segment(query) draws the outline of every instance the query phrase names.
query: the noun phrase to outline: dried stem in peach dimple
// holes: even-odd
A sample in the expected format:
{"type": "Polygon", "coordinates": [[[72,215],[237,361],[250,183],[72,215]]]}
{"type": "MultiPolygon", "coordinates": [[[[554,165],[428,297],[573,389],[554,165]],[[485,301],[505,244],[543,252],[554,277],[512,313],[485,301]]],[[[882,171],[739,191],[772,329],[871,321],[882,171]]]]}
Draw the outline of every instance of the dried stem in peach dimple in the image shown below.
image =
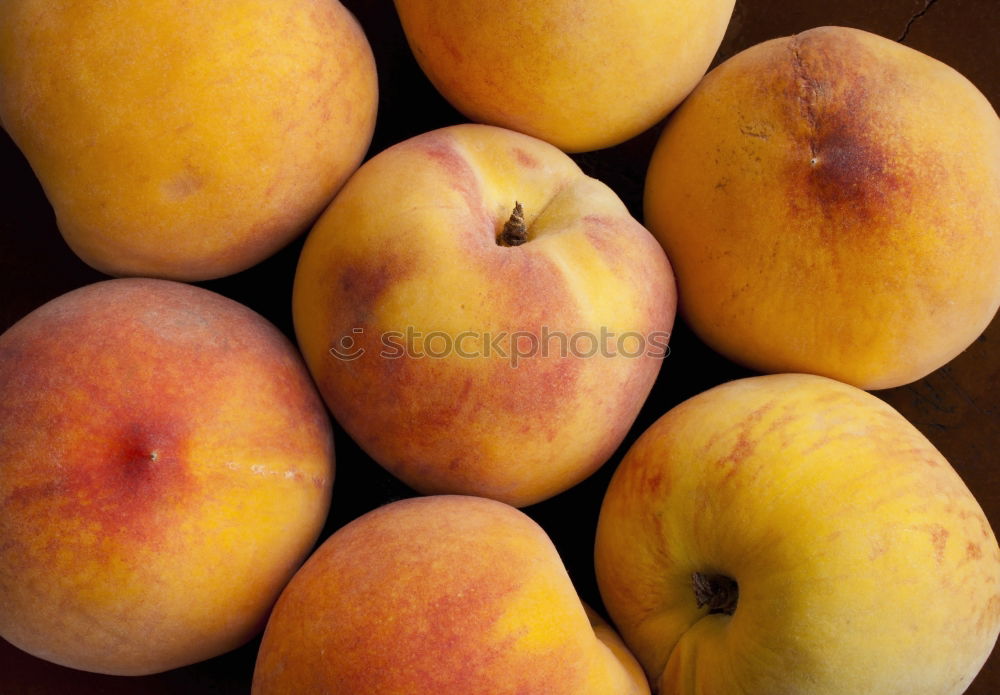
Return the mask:
{"type": "Polygon", "coordinates": [[[696,599],[698,608],[708,605],[709,613],[722,613],[731,616],[735,611],[738,602],[739,590],[736,581],[725,575],[696,572],[692,576],[692,584],[696,599]]]}
{"type": "Polygon", "coordinates": [[[515,206],[509,219],[505,222],[504,226],[497,239],[497,244],[501,246],[510,247],[521,245],[527,240],[527,230],[523,214],[523,205],[519,202],[515,202],[515,206]]]}

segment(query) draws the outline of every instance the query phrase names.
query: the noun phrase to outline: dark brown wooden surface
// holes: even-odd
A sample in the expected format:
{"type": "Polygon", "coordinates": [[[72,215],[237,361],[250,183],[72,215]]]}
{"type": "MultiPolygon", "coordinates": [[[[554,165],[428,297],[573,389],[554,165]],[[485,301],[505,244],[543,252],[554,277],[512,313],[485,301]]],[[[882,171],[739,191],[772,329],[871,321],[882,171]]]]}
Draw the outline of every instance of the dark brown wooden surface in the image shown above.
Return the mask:
{"type": "MultiPolygon", "coordinates": [[[[816,3],[795,0],[739,0],[717,62],[755,43],[822,25],[855,26],[902,42],[952,65],[976,84],[996,108],[1000,108],[1000,2],[993,0],[850,0],[816,3]]],[[[983,336],[955,361],[916,383],[877,394],[907,416],[946,455],[979,500],[995,529],[1000,529],[1000,476],[994,467],[1000,447],[1000,405],[995,388],[1000,376],[1000,322],[995,320],[983,336]]],[[[0,330],[60,293],[103,278],[75,258],[60,238],[50,208],[27,163],[4,133],[0,133],[0,204],[0,330]]],[[[592,566],[592,540],[600,501],[611,472],[631,442],[662,413],[684,399],[721,382],[751,373],[713,354],[679,322],[659,380],[626,441],[609,463],[590,479],[556,498],[525,510],[544,526],[556,543],[584,600],[600,607],[592,566]]],[[[51,665],[22,653],[0,639],[0,695],[179,694],[248,693],[258,641],[208,662],[144,678],[119,678],[83,673],[51,665]]],[[[429,85],[411,58],[390,0],[349,0],[345,3],[358,16],[372,42],[380,74],[380,116],[370,155],[400,140],[433,128],[465,121],[429,85]]],[[[336,432],[338,468],[332,510],[323,537],[371,508],[413,494],[367,458],[338,427],[336,432]]],[[[199,284],[245,303],[267,317],[291,337],[290,290],[301,239],[258,266],[230,278],[199,284]]],[[[616,148],[574,156],[584,169],[614,187],[636,216],[640,215],[642,182],[659,125],[616,148]]],[[[995,651],[968,693],[990,695],[1000,692],[1000,658],[995,651]]]]}

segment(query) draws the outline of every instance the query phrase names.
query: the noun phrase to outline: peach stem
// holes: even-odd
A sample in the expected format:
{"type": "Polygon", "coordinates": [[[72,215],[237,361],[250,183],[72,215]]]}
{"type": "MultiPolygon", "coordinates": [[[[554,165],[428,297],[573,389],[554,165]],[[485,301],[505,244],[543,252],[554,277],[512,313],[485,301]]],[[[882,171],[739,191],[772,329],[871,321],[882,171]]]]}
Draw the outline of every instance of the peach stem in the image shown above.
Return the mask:
{"type": "Polygon", "coordinates": [[[510,247],[521,245],[527,241],[527,230],[523,214],[523,208],[520,202],[516,202],[510,218],[506,221],[502,230],[497,239],[497,244],[501,246],[510,247]]]}

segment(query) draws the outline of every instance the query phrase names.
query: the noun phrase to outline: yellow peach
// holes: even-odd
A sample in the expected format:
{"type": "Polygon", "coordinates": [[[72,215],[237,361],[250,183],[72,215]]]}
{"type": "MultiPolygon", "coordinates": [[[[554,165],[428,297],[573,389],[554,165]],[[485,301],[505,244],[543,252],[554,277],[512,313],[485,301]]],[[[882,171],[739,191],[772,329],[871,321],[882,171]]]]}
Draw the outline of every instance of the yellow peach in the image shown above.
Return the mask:
{"type": "Polygon", "coordinates": [[[1000,305],[1000,120],[988,101],[970,82],[948,66],[896,42],[858,30],[828,26],[751,47],[713,70],[671,118],[653,154],[645,187],[646,223],[664,246],[677,272],[682,314],[711,347],[734,360],[761,371],[817,373],[872,390],[915,381],[953,358],[983,332],[1000,305]]]}
{"type": "Polygon", "coordinates": [[[84,3],[61,0],[7,0],[0,15],[0,123],[25,154],[55,211],[59,229],[70,247],[86,262],[105,273],[199,280],[227,275],[253,265],[285,245],[312,222],[364,156],[374,129],[377,89],[374,60],[364,34],[353,16],[336,0],[222,0],[188,3],[154,0],[84,3]]]}
{"type": "Polygon", "coordinates": [[[814,375],[782,374],[732,381],[687,400],[661,417],[630,449],[610,483],[600,514],[595,551],[598,585],[609,613],[662,695],[792,693],[799,695],[958,695],[965,691],[989,655],[1000,631],[1000,547],[979,505],[952,467],[924,436],[886,403],[849,385],[814,375]]]}
{"type": "Polygon", "coordinates": [[[617,144],[651,127],[682,101],[707,70],[721,42],[734,8],[734,0],[627,0],[611,3],[600,0],[530,0],[512,3],[501,0],[461,0],[444,3],[429,0],[395,0],[406,37],[420,66],[444,97],[474,121],[506,127],[544,139],[567,151],[593,150],[617,144]]]}

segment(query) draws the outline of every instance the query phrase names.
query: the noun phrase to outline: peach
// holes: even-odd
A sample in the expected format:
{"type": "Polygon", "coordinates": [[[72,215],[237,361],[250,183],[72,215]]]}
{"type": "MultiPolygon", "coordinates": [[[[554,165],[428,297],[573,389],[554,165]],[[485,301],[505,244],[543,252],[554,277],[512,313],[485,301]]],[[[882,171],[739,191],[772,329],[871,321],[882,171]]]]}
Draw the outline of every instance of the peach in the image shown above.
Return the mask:
{"type": "Polygon", "coordinates": [[[535,138],[489,125],[461,125],[425,133],[389,148],[362,165],[309,233],[297,269],[293,294],[294,327],[306,361],[336,419],[370,456],[419,492],[475,494],[521,506],[545,499],[581,481],[609,458],[630,428],[659,371],[675,311],[674,278],[661,248],[608,187],[586,175],[560,150],[535,138]]]}
{"type": "Polygon", "coordinates": [[[497,0],[460,0],[444,3],[427,0],[395,0],[396,6],[408,41],[420,66],[444,97],[473,121],[506,127],[544,139],[567,151],[593,150],[617,144],[649,128],[680,103],[704,75],[721,42],[734,8],[734,0],[625,0],[612,3],[595,0],[535,0],[516,2],[497,0]]]}
{"type": "Polygon", "coordinates": [[[676,267],[683,316],[709,345],[731,359],[762,372],[813,372],[868,389],[888,388],[917,380],[952,359],[984,331],[1000,304],[1000,120],[988,101],[970,82],[948,66],[895,42],[856,29],[825,27],[750,47],[711,72],[670,120],[654,152],[645,183],[645,219],[676,267]]]}
{"type": "Polygon", "coordinates": [[[85,3],[45,0],[7,0],[0,16],[0,123],[25,154],[54,208],[59,228],[67,243],[85,262],[106,273],[198,280],[228,275],[253,265],[279,249],[310,224],[365,155],[374,127],[377,93],[374,59],[364,34],[352,15],[337,0],[225,0],[185,3],[157,0],[85,3]]]}
{"type": "Polygon", "coordinates": [[[923,435],[887,404],[857,388],[815,375],[783,374],[732,381],[696,396],[669,411],[639,438],[615,472],[602,505],[596,540],[596,569],[601,594],[617,627],[663,695],[703,693],[794,693],[804,695],[957,695],[964,692],[988,657],[1000,631],[1000,547],[980,506],[951,466],[923,435]]]}
{"type": "Polygon", "coordinates": [[[267,625],[254,674],[252,694],[343,693],[381,695],[466,695],[474,692],[495,695],[649,695],[643,671],[605,623],[592,624],[548,536],[528,516],[502,503],[475,497],[441,496],[403,500],[372,511],[334,533],[305,564],[282,594],[267,625]]]}
{"type": "Polygon", "coordinates": [[[73,668],[119,675],[150,674],[212,657],[246,642],[261,630],[274,600],[314,544],[327,515],[333,475],[332,437],[329,420],[302,361],[284,336],[251,309],[203,289],[164,280],[122,279],[102,282],[70,292],[38,308],[0,336],[0,636],[33,655],[73,668]]]}

